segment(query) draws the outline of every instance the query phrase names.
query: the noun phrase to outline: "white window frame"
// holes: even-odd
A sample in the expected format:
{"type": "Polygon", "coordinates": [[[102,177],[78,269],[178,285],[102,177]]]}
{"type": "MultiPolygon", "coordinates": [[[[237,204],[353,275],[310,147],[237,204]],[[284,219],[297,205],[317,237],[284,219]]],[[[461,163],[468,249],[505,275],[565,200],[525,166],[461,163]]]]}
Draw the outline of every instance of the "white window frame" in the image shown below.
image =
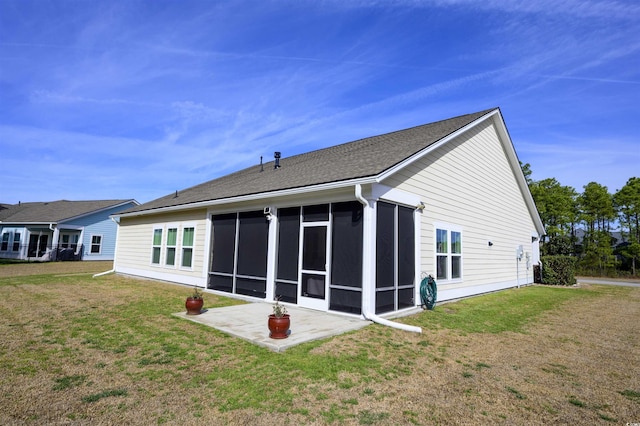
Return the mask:
{"type": "Polygon", "coordinates": [[[163,252],[162,248],[163,246],[164,230],[164,226],[154,226],[151,236],[151,250],[150,263],[152,266],[161,267],[163,264],[163,258],[162,254],[163,252]],[[155,239],[156,231],[160,231],[160,243],[155,245],[155,239]],[[154,253],[155,249],[159,249],[158,262],[154,262],[154,253]]]}
{"type": "Polygon", "coordinates": [[[15,252],[19,252],[20,250],[20,245],[22,234],[21,232],[14,232],[13,234],[12,247],[12,251],[15,252]],[[16,236],[17,234],[18,238],[16,240],[16,236]],[[17,248],[16,246],[17,243],[17,248]]]}
{"type": "Polygon", "coordinates": [[[185,270],[193,270],[194,259],[194,255],[196,243],[196,232],[197,228],[195,223],[183,223],[179,230],[179,238],[178,242],[179,252],[179,257],[177,254],[176,258],[178,261],[178,265],[180,269],[185,270]],[[193,229],[193,240],[191,246],[184,246],[184,231],[187,229],[193,229]],[[185,249],[191,249],[191,264],[188,266],[183,266],[184,254],[185,249]]]}
{"type": "Polygon", "coordinates": [[[90,237],[90,241],[89,254],[92,255],[98,255],[102,254],[103,236],[102,234],[91,234],[90,237]],[[97,244],[94,243],[93,240],[94,237],[99,237],[101,241],[97,244]],[[99,246],[98,247],[98,251],[96,252],[93,251],[93,246],[95,245],[99,246]]]}
{"type": "Polygon", "coordinates": [[[179,244],[180,230],[180,226],[175,223],[170,223],[165,226],[165,235],[163,240],[164,256],[163,262],[162,266],[166,268],[173,269],[177,268],[179,261],[178,257],[179,249],[178,251],[179,244]],[[174,230],[174,228],[176,233],[175,238],[175,245],[169,245],[169,240],[170,230],[174,230]],[[167,264],[170,250],[174,250],[174,255],[173,264],[167,264]]]}
{"type": "Polygon", "coordinates": [[[463,260],[464,256],[463,241],[463,230],[460,226],[444,223],[434,223],[434,262],[436,279],[440,282],[452,283],[461,282],[463,279],[463,260]],[[447,248],[446,252],[438,252],[438,231],[440,230],[446,232],[447,240],[447,248]],[[438,257],[446,257],[446,277],[438,277],[438,257]],[[453,246],[452,234],[454,233],[459,234],[460,240],[460,252],[455,254],[452,250],[453,246]],[[459,258],[459,277],[452,277],[452,267],[454,258],[459,258]]]}
{"type": "Polygon", "coordinates": [[[0,251],[9,251],[10,242],[11,238],[11,233],[9,232],[3,232],[0,238],[0,251]]]}

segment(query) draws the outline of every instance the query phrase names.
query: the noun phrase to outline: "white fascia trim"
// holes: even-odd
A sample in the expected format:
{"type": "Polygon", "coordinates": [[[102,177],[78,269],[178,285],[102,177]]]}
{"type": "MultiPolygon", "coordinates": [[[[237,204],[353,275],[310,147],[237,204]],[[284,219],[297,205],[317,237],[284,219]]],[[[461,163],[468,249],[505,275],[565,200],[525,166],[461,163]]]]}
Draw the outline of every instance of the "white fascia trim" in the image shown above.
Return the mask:
{"type": "Polygon", "coordinates": [[[56,225],[59,223],[57,222],[0,222],[4,226],[18,226],[28,228],[28,227],[37,226],[45,226],[56,225]]]}
{"type": "Polygon", "coordinates": [[[199,202],[179,205],[122,214],[117,214],[111,215],[116,218],[141,216],[146,215],[204,208],[224,204],[248,201],[255,201],[266,198],[281,197],[303,194],[313,192],[350,187],[357,184],[367,184],[376,182],[376,176],[368,177],[328,183],[303,187],[247,195],[199,202]]]}
{"type": "Polygon", "coordinates": [[[141,204],[134,199],[132,199],[124,202],[112,205],[102,208],[83,213],[79,215],[64,219],[60,220],[61,223],[71,221],[87,216],[99,213],[108,210],[122,206],[133,202],[136,206],[141,204]]]}

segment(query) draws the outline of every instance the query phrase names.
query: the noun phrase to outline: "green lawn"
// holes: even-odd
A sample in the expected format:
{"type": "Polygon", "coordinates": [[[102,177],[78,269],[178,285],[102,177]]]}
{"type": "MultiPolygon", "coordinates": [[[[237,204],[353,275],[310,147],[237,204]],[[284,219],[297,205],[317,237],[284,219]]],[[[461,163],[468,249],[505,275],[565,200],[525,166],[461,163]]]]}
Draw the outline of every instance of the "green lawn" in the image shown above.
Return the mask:
{"type": "MultiPolygon", "coordinates": [[[[591,286],[577,289],[542,287],[520,288],[447,304],[401,320],[424,328],[421,335],[375,325],[335,338],[303,344],[279,354],[172,315],[184,309],[184,299],[191,289],[174,285],[111,275],[93,279],[89,273],[64,273],[0,278],[0,392],[0,424],[31,423],[95,422],[141,424],[263,424],[278,422],[285,424],[419,424],[471,422],[540,423],[575,419],[603,421],[603,416],[619,422],[640,420],[637,395],[640,391],[638,357],[637,325],[622,327],[600,311],[616,302],[622,316],[638,314],[639,289],[591,286]],[[610,323],[619,327],[607,337],[618,345],[618,360],[599,361],[609,383],[600,383],[580,378],[588,364],[574,363],[577,356],[612,357],[601,345],[602,326],[610,323]],[[582,315],[603,317],[597,326],[571,331],[582,315]],[[532,361],[521,349],[528,344],[554,353],[552,360],[543,351],[532,361]],[[567,389],[566,380],[554,380],[561,374],[576,382],[567,389]],[[555,354],[563,344],[567,352],[555,354]]],[[[233,299],[205,294],[206,309],[238,303],[233,299]]]]}

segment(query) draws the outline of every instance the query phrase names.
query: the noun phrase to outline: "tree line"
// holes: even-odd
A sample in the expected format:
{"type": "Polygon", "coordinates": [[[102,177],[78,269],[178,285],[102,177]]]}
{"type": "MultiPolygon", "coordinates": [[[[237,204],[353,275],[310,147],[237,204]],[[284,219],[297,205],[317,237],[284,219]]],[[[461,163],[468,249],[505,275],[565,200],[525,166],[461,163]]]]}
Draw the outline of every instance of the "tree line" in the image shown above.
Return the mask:
{"type": "Polygon", "coordinates": [[[572,187],[563,185],[554,178],[549,178],[537,181],[531,180],[531,164],[521,164],[521,166],[547,233],[541,240],[541,256],[573,256],[576,260],[578,274],[609,276],[638,276],[637,269],[640,264],[640,177],[631,177],[624,186],[613,194],[609,193],[607,187],[593,181],[583,187],[583,192],[579,193],[572,187]]]}

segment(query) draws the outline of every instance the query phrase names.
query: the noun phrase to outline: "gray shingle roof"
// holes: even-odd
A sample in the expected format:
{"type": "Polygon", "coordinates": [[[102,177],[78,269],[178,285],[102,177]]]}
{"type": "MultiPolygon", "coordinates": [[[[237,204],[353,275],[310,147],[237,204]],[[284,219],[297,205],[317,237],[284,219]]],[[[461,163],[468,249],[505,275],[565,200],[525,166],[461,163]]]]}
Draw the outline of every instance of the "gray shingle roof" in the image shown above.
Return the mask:
{"type": "Polygon", "coordinates": [[[132,200],[104,200],[82,201],[74,201],[60,200],[51,202],[29,202],[12,205],[5,205],[6,209],[0,211],[0,222],[9,223],[57,223],[72,218],[122,204],[132,200]]]}
{"type": "Polygon", "coordinates": [[[478,112],[390,133],[358,140],[290,157],[283,157],[280,161],[281,168],[274,170],[274,162],[265,163],[263,172],[259,164],[178,192],[178,197],[173,193],[138,206],[121,213],[130,213],[235,197],[343,181],[379,175],[399,163],[494,110],[494,108],[478,112]]]}

